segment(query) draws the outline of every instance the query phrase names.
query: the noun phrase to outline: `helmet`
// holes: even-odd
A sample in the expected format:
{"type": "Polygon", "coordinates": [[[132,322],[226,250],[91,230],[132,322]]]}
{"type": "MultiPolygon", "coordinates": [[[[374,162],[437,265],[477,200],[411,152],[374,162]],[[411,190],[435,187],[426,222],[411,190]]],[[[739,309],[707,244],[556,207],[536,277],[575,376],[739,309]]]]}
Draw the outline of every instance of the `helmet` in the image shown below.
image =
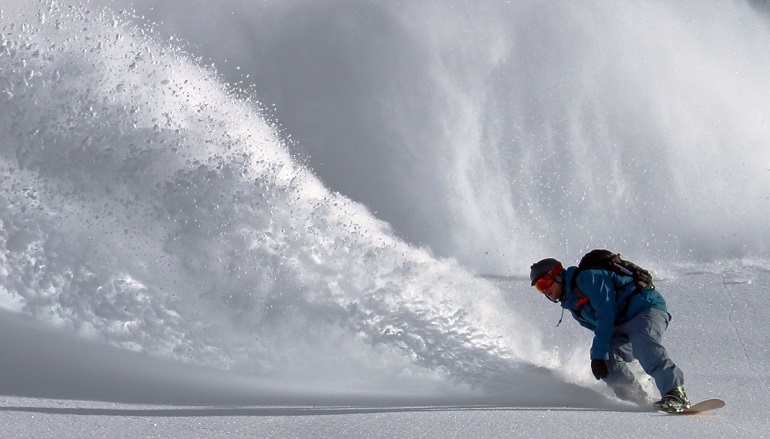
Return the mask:
{"type": "Polygon", "coordinates": [[[562,264],[557,260],[553,258],[547,258],[535,263],[531,267],[530,271],[530,275],[531,285],[534,286],[537,280],[546,275],[550,273],[554,275],[558,274],[559,272],[563,270],[562,264]]]}

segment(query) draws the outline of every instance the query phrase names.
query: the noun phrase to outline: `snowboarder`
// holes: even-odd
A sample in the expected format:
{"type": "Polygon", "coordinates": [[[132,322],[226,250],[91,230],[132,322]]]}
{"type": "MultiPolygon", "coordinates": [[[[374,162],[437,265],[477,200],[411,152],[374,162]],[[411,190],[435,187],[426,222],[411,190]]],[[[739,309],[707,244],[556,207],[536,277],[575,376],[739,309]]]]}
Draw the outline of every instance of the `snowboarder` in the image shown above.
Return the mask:
{"type": "Polygon", "coordinates": [[[670,412],[681,412],[691,406],[683,387],[684,381],[683,373],[670,358],[661,340],[671,318],[662,295],[654,287],[638,289],[631,278],[609,270],[591,269],[581,269],[574,284],[572,279],[578,268],[574,266],[566,268],[556,259],[546,258],[532,265],[530,274],[531,285],[553,302],[560,303],[562,308],[571,312],[580,325],[595,332],[590,353],[592,373],[596,379],[606,382],[619,398],[641,404],[650,403],[650,399],[626,364],[636,359],[646,373],[652,377],[662,396],[654,405],[660,410],[670,412]]]}

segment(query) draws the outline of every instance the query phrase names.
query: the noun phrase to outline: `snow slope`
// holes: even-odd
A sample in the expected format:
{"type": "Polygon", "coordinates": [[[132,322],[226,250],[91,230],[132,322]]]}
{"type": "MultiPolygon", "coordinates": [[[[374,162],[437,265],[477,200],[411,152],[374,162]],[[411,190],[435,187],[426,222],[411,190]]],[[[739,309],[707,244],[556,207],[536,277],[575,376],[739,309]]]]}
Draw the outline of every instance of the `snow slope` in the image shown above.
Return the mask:
{"type": "Polygon", "coordinates": [[[768,18],[749,4],[590,3],[480,2],[476,5],[338,1],[238,2],[135,2],[136,16],[122,2],[14,1],[0,3],[0,334],[0,432],[10,437],[530,437],[640,437],[675,430],[679,437],[765,437],[769,431],[767,418],[753,408],[767,402],[767,310],[758,306],[770,281],[768,80],[768,18]],[[724,398],[729,406],[710,416],[674,419],[617,401],[589,375],[589,334],[570,321],[555,329],[560,310],[534,293],[525,279],[530,262],[550,255],[574,263],[586,249],[608,246],[654,271],[675,316],[666,338],[672,356],[684,370],[692,399],[724,398]]]}
{"type": "MultiPolygon", "coordinates": [[[[760,408],[768,402],[768,350],[767,311],[756,307],[770,283],[769,262],[733,261],[679,268],[660,283],[675,316],[665,339],[672,355],[685,372],[688,390],[693,399],[722,398],[728,402],[725,408],[704,416],[674,418],[612,401],[609,396],[591,395],[554,376],[550,385],[541,386],[533,375],[533,387],[484,396],[450,393],[416,394],[403,392],[365,394],[348,390],[298,386],[182,366],[93,345],[45,330],[17,318],[3,317],[3,334],[16,336],[27,343],[3,341],[3,388],[28,397],[0,396],[2,431],[10,437],[48,438],[75,437],[197,437],[204,438],[275,437],[382,438],[453,437],[476,438],[521,437],[669,437],[769,437],[770,421],[760,408]],[[54,343],[77,355],[68,356],[50,345],[54,343]],[[554,393],[542,403],[542,391],[554,393]],[[25,367],[7,367],[19,363],[25,367]]],[[[587,361],[588,336],[571,320],[554,329],[559,313],[555,306],[531,294],[525,280],[498,280],[493,282],[509,294],[511,308],[517,303],[538,318],[548,344],[573,354],[561,367],[573,369],[570,378],[586,388],[607,393],[591,379],[587,361]]]]}

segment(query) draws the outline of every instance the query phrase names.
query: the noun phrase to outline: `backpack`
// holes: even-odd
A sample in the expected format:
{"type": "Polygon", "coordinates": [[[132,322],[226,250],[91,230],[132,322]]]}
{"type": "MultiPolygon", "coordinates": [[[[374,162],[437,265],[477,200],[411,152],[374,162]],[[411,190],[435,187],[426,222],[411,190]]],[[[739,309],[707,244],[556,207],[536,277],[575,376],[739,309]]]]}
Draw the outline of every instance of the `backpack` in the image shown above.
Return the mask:
{"type": "Polygon", "coordinates": [[[632,281],[615,287],[616,292],[621,289],[632,283],[636,284],[636,288],[628,297],[619,315],[624,315],[630,306],[631,298],[644,289],[654,289],[652,273],[630,261],[625,260],[621,258],[619,253],[614,253],[605,249],[594,249],[583,256],[580,261],[577,269],[571,279],[571,288],[579,298],[576,304],[578,308],[570,310],[581,320],[582,307],[590,300],[577,288],[577,278],[581,271],[591,269],[598,269],[611,271],[621,275],[630,277],[632,281]]]}
{"type": "Polygon", "coordinates": [[[600,269],[613,271],[621,275],[631,277],[639,289],[643,289],[647,288],[654,289],[652,273],[630,261],[625,260],[621,258],[619,252],[617,254],[605,249],[594,249],[583,256],[578,265],[578,269],[572,279],[573,289],[576,288],[576,284],[577,274],[581,271],[587,269],[600,269]]]}

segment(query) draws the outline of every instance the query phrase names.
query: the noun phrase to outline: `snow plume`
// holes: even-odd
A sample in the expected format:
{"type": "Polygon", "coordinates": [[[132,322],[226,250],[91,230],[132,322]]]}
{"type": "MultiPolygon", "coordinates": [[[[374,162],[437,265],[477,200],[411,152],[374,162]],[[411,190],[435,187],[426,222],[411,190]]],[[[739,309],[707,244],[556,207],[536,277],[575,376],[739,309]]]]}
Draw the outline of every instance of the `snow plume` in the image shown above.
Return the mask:
{"type": "Polygon", "coordinates": [[[527,328],[526,320],[507,309],[496,286],[472,276],[454,261],[433,258],[427,251],[406,245],[363,206],[325,188],[313,174],[295,162],[256,102],[235,96],[212,71],[169,44],[159,43],[149,32],[128,23],[128,16],[91,7],[36,1],[4,13],[0,48],[0,176],[3,185],[0,194],[0,294],[6,306],[112,345],[185,362],[310,383],[323,381],[367,387],[429,386],[449,382],[479,389],[531,385],[531,371],[551,361],[539,349],[539,334],[527,328]]]}
{"type": "Polygon", "coordinates": [[[770,29],[767,16],[743,0],[725,2],[617,1],[446,1],[370,2],[356,0],[286,1],[131,0],[146,16],[163,23],[163,32],[188,40],[233,83],[241,81],[254,87],[265,102],[276,104],[276,114],[325,185],[369,207],[392,226],[396,234],[483,273],[524,274],[532,261],[544,256],[575,258],[598,245],[612,247],[641,262],[765,256],[770,248],[766,218],[770,215],[770,142],[768,126],[770,102],[770,29]]]}

